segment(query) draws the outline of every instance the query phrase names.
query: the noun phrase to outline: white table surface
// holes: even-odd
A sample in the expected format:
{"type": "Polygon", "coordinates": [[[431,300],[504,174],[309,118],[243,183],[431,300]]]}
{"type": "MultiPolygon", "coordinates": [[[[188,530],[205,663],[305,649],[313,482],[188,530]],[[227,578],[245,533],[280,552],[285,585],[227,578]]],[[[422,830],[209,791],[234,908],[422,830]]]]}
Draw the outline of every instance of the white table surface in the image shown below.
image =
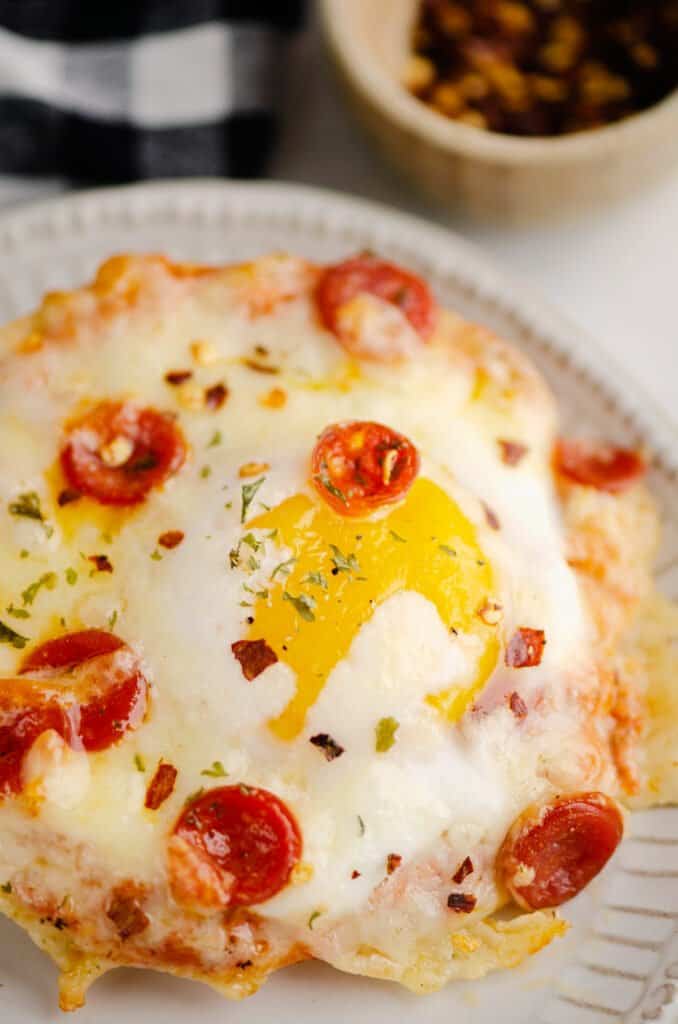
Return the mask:
{"type": "Polygon", "coordinates": [[[372,199],[427,218],[459,232],[478,243],[504,267],[527,280],[567,316],[587,329],[625,370],[633,382],[666,412],[678,430],[678,170],[669,180],[627,202],[567,224],[519,229],[501,229],[465,222],[428,207],[383,164],[345,106],[322,47],[316,26],[294,43],[288,74],[281,143],[272,168],[273,178],[328,187],[372,199]]]}

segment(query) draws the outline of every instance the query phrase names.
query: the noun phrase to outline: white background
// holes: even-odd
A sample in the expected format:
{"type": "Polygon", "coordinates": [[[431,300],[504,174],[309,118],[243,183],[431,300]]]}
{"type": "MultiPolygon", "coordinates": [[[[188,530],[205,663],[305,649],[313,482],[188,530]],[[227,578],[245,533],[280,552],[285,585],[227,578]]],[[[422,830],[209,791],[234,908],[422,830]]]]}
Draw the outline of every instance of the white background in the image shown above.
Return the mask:
{"type": "Polygon", "coordinates": [[[313,27],[293,44],[289,62],[282,137],[271,172],[274,178],[330,187],[383,202],[450,227],[482,245],[503,266],[531,283],[555,306],[593,335],[613,360],[623,365],[633,382],[668,414],[678,428],[678,169],[660,185],[642,193],[630,201],[565,224],[545,224],[527,229],[502,229],[465,222],[461,216],[452,217],[425,205],[379,158],[346,107],[325,54],[317,27],[313,27]]]}

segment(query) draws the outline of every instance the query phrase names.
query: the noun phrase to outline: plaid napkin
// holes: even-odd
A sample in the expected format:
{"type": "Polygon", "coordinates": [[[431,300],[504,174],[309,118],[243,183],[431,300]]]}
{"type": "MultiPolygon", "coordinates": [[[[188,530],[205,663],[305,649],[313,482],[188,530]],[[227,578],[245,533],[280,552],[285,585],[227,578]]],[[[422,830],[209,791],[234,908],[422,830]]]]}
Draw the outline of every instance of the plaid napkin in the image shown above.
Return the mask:
{"type": "Polygon", "coordinates": [[[276,103],[285,35],[301,25],[305,0],[0,0],[0,204],[60,186],[120,182],[149,178],[203,175],[250,177],[262,173],[274,139],[276,103]]]}

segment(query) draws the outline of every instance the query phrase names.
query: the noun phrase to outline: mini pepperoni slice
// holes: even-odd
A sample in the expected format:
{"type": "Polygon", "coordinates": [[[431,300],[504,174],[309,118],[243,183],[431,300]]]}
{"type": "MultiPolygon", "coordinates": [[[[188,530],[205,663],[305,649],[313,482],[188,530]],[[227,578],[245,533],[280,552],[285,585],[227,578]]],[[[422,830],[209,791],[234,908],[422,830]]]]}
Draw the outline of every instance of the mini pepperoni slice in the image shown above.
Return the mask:
{"type": "Polygon", "coordinates": [[[557,444],[555,450],[555,467],[562,475],[579,484],[614,494],[622,493],[634,485],[645,473],[647,468],[644,460],[638,452],[609,444],[591,442],[583,440],[571,440],[561,439],[557,444]]]}
{"type": "Polygon", "coordinates": [[[22,767],[25,756],[40,735],[52,729],[64,737],[72,737],[73,733],[72,724],[67,711],[51,699],[35,706],[20,706],[18,700],[19,695],[15,692],[11,694],[0,694],[0,797],[6,797],[20,793],[22,786],[22,767]]]}
{"type": "Polygon", "coordinates": [[[436,304],[426,284],[416,275],[402,268],[368,254],[361,254],[324,270],[316,286],[315,299],[320,318],[326,328],[330,331],[355,355],[382,361],[397,359],[403,354],[394,336],[392,345],[373,347],[348,331],[342,323],[342,311],[357,297],[365,294],[375,296],[399,309],[424,343],[428,340],[435,327],[437,316],[436,304]]]}
{"type": "Polygon", "coordinates": [[[22,665],[19,678],[0,681],[0,797],[21,792],[21,775],[24,758],[38,737],[48,730],[54,730],[72,748],[91,752],[106,749],[117,742],[128,731],[137,727],[145,715],[148,696],[148,684],[135,657],[120,638],[106,631],[91,629],[64,635],[41,645],[28,654],[22,665]]]}
{"type": "Polygon", "coordinates": [[[506,886],[516,902],[524,908],[537,910],[557,907],[578,894],[600,872],[616,849],[623,835],[623,820],[617,805],[602,793],[584,793],[560,798],[544,806],[530,808],[519,817],[510,830],[499,855],[498,866],[506,886]]]}
{"type": "Polygon", "coordinates": [[[353,421],[329,426],[320,436],[312,453],[311,466],[311,478],[318,492],[335,511],[344,516],[363,516],[380,507],[404,497],[417,475],[419,468],[419,456],[416,448],[407,438],[390,428],[374,422],[353,421]]]}
{"type": "Polygon", "coordinates": [[[21,674],[27,674],[60,669],[69,670],[93,658],[113,652],[124,646],[121,639],[107,631],[96,629],[89,629],[63,635],[40,645],[29,653],[22,663],[21,674]]]}
{"type": "Polygon", "coordinates": [[[186,458],[186,444],[180,429],[172,417],[151,408],[140,408],[131,403],[106,401],[99,404],[82,419],[70,425],[66,444],[61,453],[61,465],[69,486],[79,493],[90,497],[104,505],[129,506],[142,502],[152,488],[158,486],[179,470],[186,458]]]}
{"type": "Polygon", "coordinates": [[[190,803],[176,823],[174,834],[207,858],[224,880],[230,906],[242,906],[260,903],[271,898],[288,883],[292,870],[301,857],[302,841],[298,826],[290,811],[279,798],[267,790],[239,785],[211,789],[190,803]]]}
{"type": "Polygon", "coordinates": [[[134,730],[140,725],[145,715],[147,704],[147,682],[138,668],[134,668],[119,681],[115,681],[118,671],[114,670],[112,679],[104,678],[96,685],[87,702],[80,705],[80,716],[79,737],[85,750],[91,752],[105,750],[119,741],[126,732],[134,730]]]}
{"type": "Polygon", "coordinates": [[[75,704],[78,711],[77,741],[89,752],[106,749],[117,742],[124,733],[137,727],[145,716],[148,694],[148,684],[135,657],[120,638],[103,630],[91,629],[68,634],[42,644],[28,655],[21,668],[21,674],[38,676],[43,685],[49,681],[49,691],[54,693],[57,701],[61,698],[75,704]]]}

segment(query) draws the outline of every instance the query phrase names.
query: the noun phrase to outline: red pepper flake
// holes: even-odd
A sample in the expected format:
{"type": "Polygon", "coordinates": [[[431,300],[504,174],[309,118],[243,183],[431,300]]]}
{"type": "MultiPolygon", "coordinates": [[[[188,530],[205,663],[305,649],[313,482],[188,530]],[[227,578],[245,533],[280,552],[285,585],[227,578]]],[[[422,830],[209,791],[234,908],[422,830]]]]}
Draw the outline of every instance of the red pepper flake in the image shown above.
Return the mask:
{"type": "Polygon", "coordinates": [[[94,564],[96,571],[108,573],[113,573],[113,566],[108,557],[104,554],[88,556],[88,560],[94,564]]]}
{"type": "Polygon", "coordinates": [[[490,506],[483,502],[483,507],[487,523],[493,530],[498,530],[502,527],[498,516],[490,506]]]}
{"type": "Polygon", "coordinates": [[[310,743],[323,750],[326,760],[331,761],[341,756],[344,752],[344,748],[339,744],[327,733],[320,733],[310,738],[310,743]]]}
{"type": "Polygon", "coordinates": [[[522,720],[527,717],[528,711],[527,705],[517,692],[512,692],[509,698],[509,706],[515,717],[522,720]]]}
{"type": "Polygon", "coordinates": [[[507,667],[515,668],[534,667],[541,663],[544,648],[546,640],[544,631],[525,627],[521,627],[512,635],[505,653],[505,663],[507,667]]]}
{"type": "Polygon", "coordinates": [[[477,901],[476,897],[471,894],[461,893],[451,893],[448,897],[447,904],[448,908],[458,913],[471,913],[475,908],[477,901]]]}
{"type": "Polygon", "coordinates": [[[184,532],[179,530],[171,530],[163,533],[158,537],[158,544],[167,549],[172,549],[178,546],[184,539],[184,532]]]}
{"type": "Polygon", "coordinates": [[[178,386],[193,378],[193,371],[189,369],[190,370],[184,370],[170,371],[165,374],[165,381],[172,386],[178,386]]]}
{"type": "Polygon", "coordinates": [[[361,872],[355,869],[354,869],[351,874],[351,879],[353,880],[359,877],[361,877],[361,872]]]}
{"type": "Polygon", "coordinates": [[[107,910],[107,916],[115,925],[119,938],[123,941],[144,931],[150,923],[148,917],[142,908],[139,898],[123,887],[113,891],[111,902],[107,910]]]}
{"type": "Polygon", "coordinates": [[[462,862],[453,876],[453,882],[456,884],[461,884],[467,876],[471,874],[474,870],[473,862],[470,857],[467,856],[462,862]]]}
{"type": "Polygon", "coordinates": [[[249,641],[245,640],[236,642],[231,645],[231,649],[235,657],[239,662],[246,680],[251,681],[261,674],[264,670],[278,661],[277,655],[263,639],[249,641]]]}
{"type": "Polygon", "coordinates": [[[73,488],[64,488],[59,494],[57,500],[59,507],[63,507],[76,501],[82,497],[81,493],[77,490],[73,488]]]}
{"type": "Polygon", "coordinates": [[[245,358],[243,361],[244,365],[253,371],[264,374],[275,375],[281,371],[278,367],[263,363],[258,360],[250,358],[245,358]]]}
{"type": "Polygon", "coordinates": [[[145,801],[145,807],[151,810],[156,810],[167,800],[174,790],[178,771],[174,766],[168,763],[161,762],[158,767],[147,789],[145,801]]]}
{"type": "Polygon", "coordinates": [[[258,400],[261,405],[267,408],[274,409],[282,408],[287,403],[287,394],[284,389],[275,387],[268,392],[259,396],[258,400]]]}
{"type": "Polygon", "coordinates": [[[228,389],[222,381],[205,389],[205,403],[208,408],[214,411],[218,410],[224,405],[229,393],[228,389]]]}
{"type": "Polygon", "coordinates": [[[390,853],[387,857],[386,864],[387,874],[390,875],[401,865],[403,859],[401,855],[394,853],[390,853]]]}
{"type": "Polygon", "coordinates": [[[529,450],[527,446],[521,443],[509,440],[499,439],[498,443],[500,447],[502,460],[506,465],[515,466],[519,464],[525,456],[529,450]]]}

